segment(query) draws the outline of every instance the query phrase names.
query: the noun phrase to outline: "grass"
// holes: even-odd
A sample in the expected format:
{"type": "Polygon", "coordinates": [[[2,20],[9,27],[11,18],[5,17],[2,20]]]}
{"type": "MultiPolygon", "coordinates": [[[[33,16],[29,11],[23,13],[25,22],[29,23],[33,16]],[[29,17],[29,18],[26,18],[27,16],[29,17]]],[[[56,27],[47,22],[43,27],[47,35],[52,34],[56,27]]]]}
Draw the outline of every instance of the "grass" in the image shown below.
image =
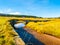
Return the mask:
{"type": "Polygon", "coordinates": [[[14,30],[10,24],[11,23],[7,20],[16,19],[20,20],[18,21],[27,20],[34,20],[34,21],[38,20],[42,20],[42,22],[37,22],[39,21],[35,22],[30,22],[25,26],[28,27],[36,31],[36,32],[49,34],[57,37],[60,37],[60,19],[56,18],[50,18],[52,19],[44,18],[24,18],[12,17],[13,18],[9,17],[4,17],[0,16],[0,45],[15,45],[14,37],[18,35],[16,34],[18,33],[14,32],[14,30]],[[45,21],[45,20],[49,20],[50,21],[45,21]]]}
{"type": "Polygon", "coordinates": [[[3,17],[0,17],[0,45],[15,45],[14,36],[17,36],[17,33],[15,33],[12,27],[8,21],[8,19],[3,17]]]}
{"type": "Polygon", "coordinates": [[[46,22],[30,22],[25,26],[30,28],[31,28],[31,29],[36,31],[36,32],[48,34],[54,36],[59,37],[60,39],[60,20],[59,19],[55,20],[56,19],[46,22]]]}

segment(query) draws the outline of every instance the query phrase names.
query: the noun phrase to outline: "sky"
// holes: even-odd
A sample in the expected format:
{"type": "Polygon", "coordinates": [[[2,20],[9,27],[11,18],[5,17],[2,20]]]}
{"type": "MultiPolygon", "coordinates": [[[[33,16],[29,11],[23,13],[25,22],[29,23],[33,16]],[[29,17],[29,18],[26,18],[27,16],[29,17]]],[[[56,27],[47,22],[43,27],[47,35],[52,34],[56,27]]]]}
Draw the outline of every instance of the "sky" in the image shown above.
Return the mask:
{"type": "Polygon", "coordinates": [[[41,17],[60,17],[60,0],[0,0],[0,13],[8,14],[12,14],[23,15],[29,15],[41,17]]]}

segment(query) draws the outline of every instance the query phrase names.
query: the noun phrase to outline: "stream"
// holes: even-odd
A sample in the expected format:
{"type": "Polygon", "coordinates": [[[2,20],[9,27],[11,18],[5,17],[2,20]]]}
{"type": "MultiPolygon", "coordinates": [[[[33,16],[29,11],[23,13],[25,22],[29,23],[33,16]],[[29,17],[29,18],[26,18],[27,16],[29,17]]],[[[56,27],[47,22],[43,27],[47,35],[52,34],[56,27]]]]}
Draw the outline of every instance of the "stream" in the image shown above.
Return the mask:
{"type": "Polygon", "coordinates": [[[15,30],[18,34],[20,38],[24,41],[26,45],[44,45],[44,44],[35,38],[32,34],[28,33],[25,29],[21,27],[22,28],[17,28],[17,30],[14,26],[18,20],[12,19],[14,20],[10,20],[10,23],[11,25],[15,30]]]}
{"type": "Polygon", "coordinates": [[[21,39],[22,37],[22,39],[26,44],[27,45],[45,45],[43,43],[39,41],[35,38],[34,37],[33,35],[29,33],[25,30],[23,28],[19,28],[15,30],[19,35],[21,39]]]}

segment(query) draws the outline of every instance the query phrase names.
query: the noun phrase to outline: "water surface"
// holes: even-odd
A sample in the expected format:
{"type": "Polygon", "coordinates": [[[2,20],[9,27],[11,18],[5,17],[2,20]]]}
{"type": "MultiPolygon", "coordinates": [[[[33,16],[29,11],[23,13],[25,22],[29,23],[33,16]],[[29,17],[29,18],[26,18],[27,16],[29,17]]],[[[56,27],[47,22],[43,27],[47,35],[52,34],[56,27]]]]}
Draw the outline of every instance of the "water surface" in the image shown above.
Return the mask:
{"type": "Polygon", "coordinates": [[[26,44],[27,45],[45,45],[43,43],[39,41],[35,38],[34,37],[33,35],[29,33],[25,30],[23,28],[19,28],[15,30],[19,35],[21,39],[22,37],[22,39],[26,44]]]}

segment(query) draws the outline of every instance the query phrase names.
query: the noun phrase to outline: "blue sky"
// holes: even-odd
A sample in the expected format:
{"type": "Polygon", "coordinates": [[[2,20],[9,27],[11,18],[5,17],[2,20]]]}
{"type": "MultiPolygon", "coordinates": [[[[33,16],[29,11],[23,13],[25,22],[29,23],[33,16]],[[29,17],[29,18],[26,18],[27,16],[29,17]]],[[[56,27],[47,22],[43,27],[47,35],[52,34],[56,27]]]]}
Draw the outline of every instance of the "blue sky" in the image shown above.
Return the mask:
{"type": "Polygon", "coordinates": [[[60,0],[0,0],[0,13],[12,14],[16,14],[29,15],[37,16],[44,17],[59,17],[60,15],[60,0]]]}

